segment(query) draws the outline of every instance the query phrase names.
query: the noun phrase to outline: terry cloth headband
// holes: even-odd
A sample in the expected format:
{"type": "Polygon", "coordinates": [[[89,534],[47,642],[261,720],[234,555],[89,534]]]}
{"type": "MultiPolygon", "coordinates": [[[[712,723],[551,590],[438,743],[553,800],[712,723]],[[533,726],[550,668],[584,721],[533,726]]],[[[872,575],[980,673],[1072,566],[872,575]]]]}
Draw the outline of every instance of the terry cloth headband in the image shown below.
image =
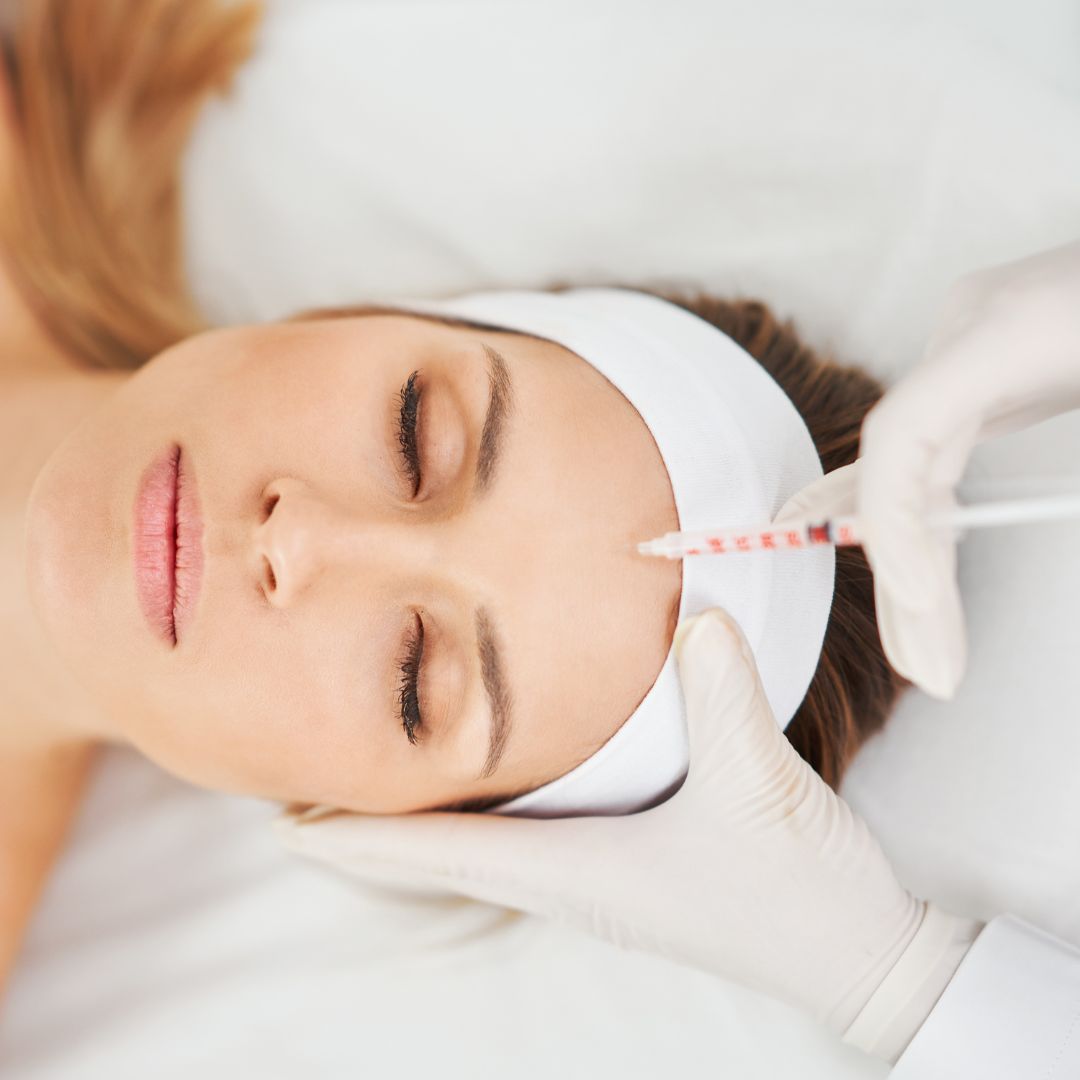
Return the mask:
{"type": "MultiPolygon", "coordinates": [[[[710,323],[665,300],[627,289],[585,288],[558,293],[515,291],[478,293],[446,301],[405,301],[387,306],[484,324],[549,340],[571,350],[603,374],[639,412],[660,450],[672,487],[681,531],[771,522],[789,498],[824,474],[807,426],[784,391],[754,358],[710,323]]],[[[752,648],[768,700],[781,727],[786,727],[803,699],[818,663],[833,597],[835,558],[832,546],[822,545],[777,557],[765,555],[700,556],[684,559],[679,620],[720,605],[737,620],[752,648]]],[[[630,813],[660,802],[680,786],[688,770],[689,750],[685,707],[673,648],[669,651],[655,682],[635,711],[601,748],[573,770],[535,790],[496,807],[492,812],[537,817],[630,813]]]]}

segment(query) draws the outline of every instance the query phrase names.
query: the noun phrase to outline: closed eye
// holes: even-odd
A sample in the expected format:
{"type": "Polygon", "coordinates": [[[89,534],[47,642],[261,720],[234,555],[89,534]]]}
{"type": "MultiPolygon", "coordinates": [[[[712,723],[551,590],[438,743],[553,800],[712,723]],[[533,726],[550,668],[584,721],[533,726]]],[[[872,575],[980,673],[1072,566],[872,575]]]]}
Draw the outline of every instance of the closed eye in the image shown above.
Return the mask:
{"type": "Polygon", "coordinates": [[[414,633],[408,638],[404,655],[398,665],[401,677],[398,693],[399,710],[403,729],[410,743],[414,745],[418,742],[417,732],[423,729],[423,724],[418,693],[419,673],[423,655],[424,639],[424,628],[422,618],[417,613],[414,633]]]}
{"type": "Polygon", "coordinates": [[[419,371],[413,371],[399,391],[400,406],[398,413],[398,440],[404,474],[411,485],[413,498],[417,495],[420,489],[422,478],[417,433],[420,400],[422,395],[422,385],[417,385],[419,371]]]}

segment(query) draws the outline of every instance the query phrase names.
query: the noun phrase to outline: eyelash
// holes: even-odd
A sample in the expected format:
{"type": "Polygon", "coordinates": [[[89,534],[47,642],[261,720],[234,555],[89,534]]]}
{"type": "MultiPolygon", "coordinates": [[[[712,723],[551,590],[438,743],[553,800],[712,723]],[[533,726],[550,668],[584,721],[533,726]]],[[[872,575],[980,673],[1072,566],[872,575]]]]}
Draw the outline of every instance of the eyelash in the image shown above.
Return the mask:
{"type": "Polygon", "coordinates": [[[418,493],[422,481],[419,452],[417,441],[417,425],[418,411],[422,390],[415,385],[420,371],[414,371],[399,391],[400,405],[398,419],[398,436],[399,448],[404,461],[404,470],[413,487],[413,497],[418,493]]]}
{"type": "Polygon", "coordinates": [[[417,630],[408,641],[405,655],[398,665],[401,673],[401,680],[398,693],[399,709],[403,728],[410,743],[414,745],[418,742],[417,729],[423,728],[418,695],[418,680],[420,665],[423,653],[424,631],[422,619],[417,615],[416,622],[417,630]]]}

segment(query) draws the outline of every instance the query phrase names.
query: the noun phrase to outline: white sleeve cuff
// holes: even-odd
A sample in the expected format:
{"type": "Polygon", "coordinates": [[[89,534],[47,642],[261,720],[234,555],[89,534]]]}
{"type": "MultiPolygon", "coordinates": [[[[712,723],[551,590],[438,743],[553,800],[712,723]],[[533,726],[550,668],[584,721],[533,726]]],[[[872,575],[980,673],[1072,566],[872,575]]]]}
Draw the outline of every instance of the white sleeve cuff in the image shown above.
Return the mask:
{"type": "Polygon", "coordinates": [[[895,1062],[929,1015],[983,926],[981,922],[953,915],[927,902],[921,923],[908,946],[844,1034],[844,1041],[890,1063],[895,1062]]]}
{"type": "Polygon", "coordinates": [[[1038,1076],[1042,1080],[1062,1080],[1080,1075],[1080,950],[1010,915],[995,918],[980,934],[936,1005],[892,1072],[892,1080],[953,1080],[961,1075],[996,1080],[1038,1076]]]}

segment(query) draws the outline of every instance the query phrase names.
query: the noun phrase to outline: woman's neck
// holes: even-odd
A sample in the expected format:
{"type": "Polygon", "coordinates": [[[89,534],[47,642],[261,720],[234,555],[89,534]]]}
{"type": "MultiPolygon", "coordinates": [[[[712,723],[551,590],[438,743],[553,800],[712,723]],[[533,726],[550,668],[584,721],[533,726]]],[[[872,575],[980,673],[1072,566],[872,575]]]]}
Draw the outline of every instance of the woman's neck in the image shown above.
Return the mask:
{"type": "Polygon", "coordinates": [[[0,749],[49,748],[74,742],[89,742],[108,735],[107,717],[95,716],[35,615],[27,586],[25,568],[25,524],[31,488],[48,458],[72,430],[128,377],[127,373],[94,371],[80,366],[50,339],[16,289],[7,268],[0,259],[0,463],[0,628],[0,662],[5,674],[0,686],[0,749]]]}

